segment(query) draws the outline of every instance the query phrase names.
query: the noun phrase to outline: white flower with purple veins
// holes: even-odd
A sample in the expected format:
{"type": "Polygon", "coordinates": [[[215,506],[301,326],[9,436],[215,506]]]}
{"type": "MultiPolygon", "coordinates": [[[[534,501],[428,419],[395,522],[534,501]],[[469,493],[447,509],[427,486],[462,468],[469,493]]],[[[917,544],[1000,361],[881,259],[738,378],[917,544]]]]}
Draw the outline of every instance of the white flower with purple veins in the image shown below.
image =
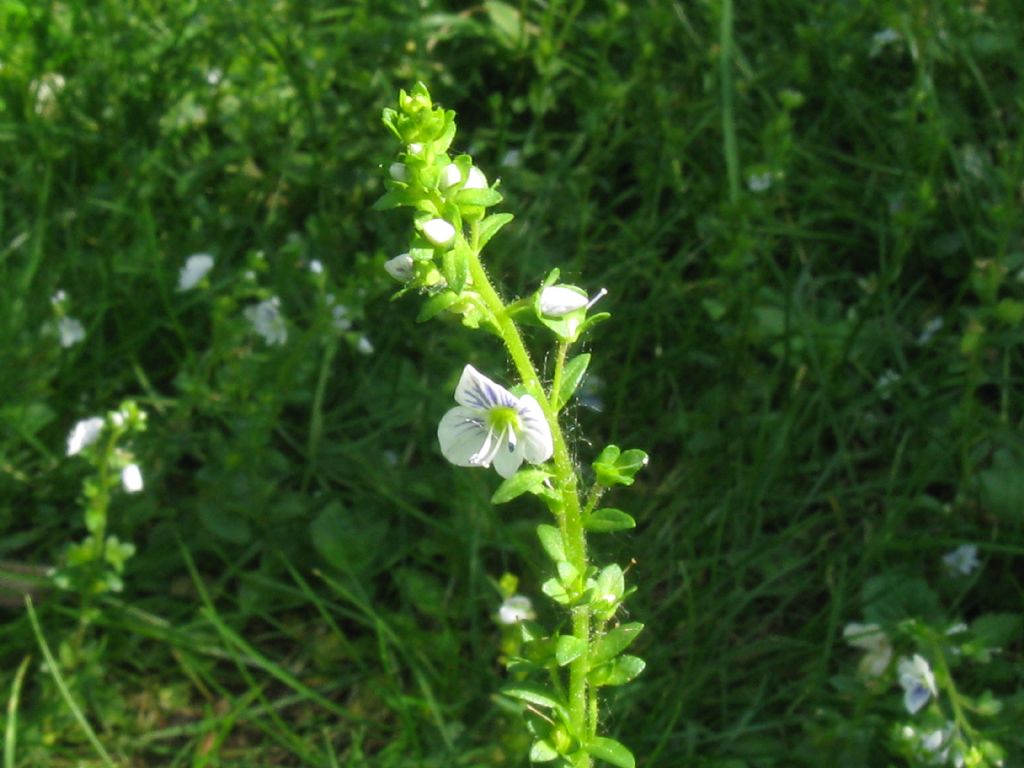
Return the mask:
{"type": "Polygon", "coordinates": [[[124,489],[127,493],[136,493],[143,490],[144,485],[141,471],[138,465],[133,463],[128,465],[123,468],[121,475],[122,484],[124,489]]]}
{"type": "Polygon", "coordinates": [[[521,595],[513,595],[504,600],[498,611],[498,619],[501,624],[508,625],[514,625],[527,620],[531,620],[535,618],[535,614],[531,601],[528,597],[521,595]]]}
{"type": "Polygon", "coordinates": [[[214,266],[214,258],[208,254],[200,253],[189,257],[180,271],[177,290],[181,292],[190,290],[197,286],[206,276],[214,266]]]}
{"type": "Polygon", "coordinates": [[[938,696],[934,675],[927,661],[920,654],[915,654],[912,659],[901,658],[897,668],[899,682],[904,691],[904,704],[910,714],[916,714],[928,701],[933,696],[938,696]]]}
{"type": "Polygon", "coordinates": [[[951,571],[957,574],[965,576],[969,575],[980,566],[977,546],[973,544],[964,544],[944,555],[942,559],[945,566],[951,571]]]}
{"type": "Polygon", "coordinates": [[[438,437],[443,456],[457,466],[494,468],[504,478],[509,478],[518,470],[524,459],[533,464],[543,463],[553,456],[553,442],[549,425],[538,402],[529,394],[518,397],[481,374],[470,365],[466,365],[457,386],[454,398],[459,405],[446,413],[438,426],[438,437]]]}
{"type": "Polygon", "coordinates": [[[877,624],[848,623],[842,632],[847,643],[866,652],[861,661],[859,668],[862,674],[869,677],[879,677],[885,672],[891,660],[893,651],[891,643],[886,635],[877,624]]]}
{"type": "Polygon", "coordinates": [[[104,426],[104,420],[100,417],[90,417],[76,423],[67,439],[67,456],[74,456],[97,441],[104,426]]]}
{"type": "Polygon", "coordinates": [[[251,325],[254,331],[260,335],[268,345],[283,345],[287,339],[287,328],[283,317],[280,311],[280,303],[278,297],[273,297],[257,304],[248,306],[244,311],[244,315],[251,325]]]}
{"type": "Polygon", "coordinates": [[[405,283],[412,279],[414,272],[414,262],[409,253],[402,253],[385,262],[384,267],[388,274],[397,281],[405,283]]]}
{"type": "Polygon", "coordinates": [[[72,317],[67,316],[63,316],[57,319],[57,329],[60,339],[60,343],[63,348],[69,348],[84,340],[86,336],[85,328],[80,321],[72,317]]]}

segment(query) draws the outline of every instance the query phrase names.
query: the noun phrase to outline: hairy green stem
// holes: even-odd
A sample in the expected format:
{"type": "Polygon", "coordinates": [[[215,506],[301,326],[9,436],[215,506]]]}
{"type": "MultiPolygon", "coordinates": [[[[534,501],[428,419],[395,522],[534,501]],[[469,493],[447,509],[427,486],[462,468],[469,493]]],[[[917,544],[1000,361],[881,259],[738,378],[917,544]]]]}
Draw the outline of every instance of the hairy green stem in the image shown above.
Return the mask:
{"type": "MultiPolygon", "coordinates": [[[[588,563],[587,545],[574,465],[552,401],[557,394],[553,388],[551,399],[546,393],[517,326],[507,312],[505,304],[493,286],[479,259],[477,222],[471,222],[469,272],[475,289],[493,316],[499,333],[526,389],[538,402],[551,429],[553,445],[554,483],[560,494],[562,503],[556,515],[569,563],[576,569],[579,575],[573,598],[583,593],[588,563]]],[[[591,627],[591,613],[589,605],[577,605],[572,610],[572,634],[582,641],[588,650],[569,665],[569,702],[570,726],[575,736],[585,740],[592,733],[596,723],[588,723],[589,718],[596,720],[596,711],[590,711],[587,681],[591,627]]],[[[574,760],[574,768],[590,768],[592,761],[585,750],[579,750],[574,760]]]]}

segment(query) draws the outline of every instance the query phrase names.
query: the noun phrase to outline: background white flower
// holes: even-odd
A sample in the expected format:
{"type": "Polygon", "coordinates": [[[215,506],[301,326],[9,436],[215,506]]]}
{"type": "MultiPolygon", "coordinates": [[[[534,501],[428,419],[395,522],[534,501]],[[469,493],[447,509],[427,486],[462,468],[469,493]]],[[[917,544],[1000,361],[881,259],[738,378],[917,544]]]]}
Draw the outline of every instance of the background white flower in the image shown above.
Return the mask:
{"type": "Polygon", "coordinates": [[[454,226],[444,219],[436,218],[424,222],[421,226],[422,231],[427,240],[437,247],[443,247],[448,245],[453,241],[456,232],[454,226]]]}
{"type": "Polygon", "coordinates": [[[414,263],[409,253],[402,253],[385,262],[384,267],[389,275],[400,282],[408,282],[412,277],[414,273],[414,263]]]}
{"type": "Polygon", "coordinates": [[[882,675],[888,667],[892,657],[893,649],[888,637],[877,624],[863,624],[854,622],[847,624],[843,631],[843,636],[847,643],[866,652],[859,666],[861,673],[870,677],[877,677],[882,675]]]}
{"type": "Polygon", "coordinates": [[[498,619],[501,624],[510,625],[514,625],[526,620],[530,620],[536,617],[531,601],[528,597],[521,595],[513,595],[504,600],[498,611],[498,619]]]}
{"type": "Polygon", "coordinates": [[[910,714],[916,714],[928,701],[932,697],[938,695],[933,673],[926,659],[916,653],[912,659],[901,658],[897,669],[900,684],[904,691],[904,704],[910,714]]]}
{"type": "Polygon", "coordinates": [[[283,317],[280,312],[280,303],[278,297],[273,297],[257,304],[248,306],[244,311],[244,316],[250,323],[254,331],[260,335],[268,345],[283,345],[287,339],[287,328],[283,317]]]}
{"type": "Polygon", "coordinates": [[[143,490],[144,485],[141,471],[138,465],[133,463],[128,465],[123,468],[121,475],[122,484],[126,492],[131,493],[135,493],[143,490]]]}
{"type": "Polygon", "coordinates": [[[74,456],[90,445],[96,442],[104,426],[104,420],[100,417],[90,417],[75,424],[67,439],[67,456],[74,456]]]}
{"type": "Polygon", "coordinates": [[[178,287],[178,291],[185,291],[190,290],[196,286],[209,272],[213,267],[215,262],[212,256],[204,253],[191,255],[186,261],[179,274],[178,287]]]}
{"type": "Polygon", "coordinates": [[[969,575],[980,566],[977,546],[973,544],[964,544],[944,555],[942,559],[944,564],[947,568],[955,573],[965,576],[969,575]]]}
{"type": "Polygon", "coordinates": [[[553,443],[550,428],[537,401],[530,395],[516,396],[478,372],[471,365],[466,365],[456,389],[454,398],[459,405],[446,413],[438,426],[438,437],[443,455],[456,466],[489,467],[493,463],[495,470],[506,479],[516,472],[524,460],[536,464],[545,462],[553,455],[553,443]]]}
{"type": "Polygon", "coordinates": [[[69,348],[84,340],[86,336],[85,328],[80,321],[72,317],[67,316],[63,316],[57,319],[57,329],[60,340],[60,343],[63,348],[69,348]]]}

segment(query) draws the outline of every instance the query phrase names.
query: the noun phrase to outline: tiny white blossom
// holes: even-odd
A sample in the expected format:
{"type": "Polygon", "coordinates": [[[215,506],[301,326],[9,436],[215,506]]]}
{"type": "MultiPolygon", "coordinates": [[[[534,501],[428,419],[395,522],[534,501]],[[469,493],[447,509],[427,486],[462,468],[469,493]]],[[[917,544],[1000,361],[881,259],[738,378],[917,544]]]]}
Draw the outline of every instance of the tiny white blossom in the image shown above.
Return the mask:
{"type": "Polygon", "coordinates": [[[466,365],[458,383],[454,398],[459,405],[445,413],[438,427],[438,437],[443,455],[455,465],[470,467],[494,467],[501,477],[508,478],[517,471],[524,460],[537,465],[546,461],[553,455],[553,442],[549,425],[539,404],[531,395],[516,396],[480,373],[470,365],[466,365]]]}
{"type": "Polygon", "coordinates": [[[56,307],[61,307],[67,300],[67,293],[62,289],[58,289],[51,297],[51,303],[56,307]]]}
{"type": "MultiPolygon", "coordinates": [[[[442,190],[446,190],[460,183],[463,179],[461,172],[455,163],[450,163],[443,169],[439,185],[442,190]]],[[[476,166],[470,166],[463,189],[486,189],[488,185],[486,177],[476,166]]]]}
{"type": "Polygon", "coordinates": [[[885,28],[874,34],[871,40],[871,45],[869,55],[872,58],[878,56],[885,47],[900,40],[900,34],[895,30],[891,28],[885,28]]]}
{"type": "Polygon", "coordinates": [[[522,161],[522,152],[517,149],[509,149],[503,157],[500,163],[502,166],[509,167],[517,167],[521,165],[522,161]]]}
{"type": "Polygon", "coordinates": [[[407,182],[409,177],[407,168],[405,164],[400,162],[394,162],[388,167],[389,174],[393,180],[405,183],[407,182]]]}
{"type": "Polygon", "coordinates": [[[899,373],[892,369],[887,369],[878,379],[875,385],[882,399],[888,399],[896,385],[899,381],[901,377],[899,373]]]}
{"type": "Polygon", "coordinates": [[[417,155],[423,151],[423,147],[422,143],[415,142],[407,145],[407,150],[409,154],[417,155]]]}
{"type": "Polygon", "coordinates": [[[223,78],[223,71],[218,68],[213,68],[207,71],[205,78],[208,84],[215,86],[221,82],[223,78]]]}
{"type": "Polygon", "coordinates": [[[311,273],[315,275],[319,275],[324,272],[324,268],[323,264],[320,260],[314,259],[309,263],[308,267],[311,273]]]}
{"type": "Polygon", "coordinates": [[[444,219],[436,218],[424,222],[421,226],[422,231],[427,240],[436,247],[444,247],[451,244],[454,239],[456,232],[454,226],[444,219]]]}
{"type": "Polygon", "coordinates": [[[182,291],[190,290],[198,285],[214,266],[214,260],[212,256],[204,253],[189,256],[180,271],[177,290],[182,291]]]}
{"type": "Polygon", "coordinates": [[[768,171],[752,174],[747,179],[747,187],[751,192],[758,193],[768,190],[772,186],[773,180],[772,174],[768,171]]]}
{"type": "Polygon", "coordinates": [[[367,336],[363,335],[358,339],[356,347],[361,354],[370,355],[374,353],[374,346],[367,336]]]}
{"type": "Polygon", "coordinates": [[[400,282],[407,282],[413,277],[414,271],[414,263],[412,258],[409,253],[402,253],[385,262],[384,267],[389,275],[400,282]]]}
{"type": "Polygon", "coordinates": [[[123,468],[121,475],[122,484],[124,489],[127,493],[136,493],[143,490],[144,485],[141,471],[138,465],[133,463],[128,465],[123,468]]]}
{"type": "Polygon", "coordinates": [[[926,659],[916,653],[912,659],[904,657],[900,659],[897,669],[899,682],[904,691],[904,704],[909,714],[916,714],[928,701],[933,696],[938,696],[934,675],[926,659]]]}
{"type": "Polygon", "coordinates": [[[880,677],[888,667],[892,657],[893,649],[888,637],[877,624],[848,623],[842,632],[847,643],[866,652],[860,664],[859,668],[862,674],[869,677],[880,677]]]}
{"type": "Polygon", "coordinates": [[[559,285],[553,285],[542,289],[539,301],[540,310],[542,314],[552,317],[561,317],[586,306],[589,300],[587,295],[581,291],[567,286],[559,285]]]}
{"type": "Polygon", "coordinates": [[[981,565],[978,557],[978,549],[976,545],[972,544],[964,544],[942,556],[942,560],[945,566],[951,571],[960,575],[968,576],[981,565]]]}
{"type": "Polygon", "coordinates": [[[254,331],[261,336],[268,345],[283,345],[287,339],[287,328],[283,317],[280,311],[280,303],[278,297],[273,297],[257,304],[248,306],[244,311],[244,315],[251,325],[254,331]]]}
{"type": "Polygon", "coordinates": [[[82,341],[86,338],[85,328],[79,320],[69,316],[63,316],[57,319],[57,328],[61,346],[65,348],[69,348],[82,341]]]}
{"type": "Polygon", "coordinates": [[[349,309],[346,305],[338,303],[334,294],[328,293],[325,298],[327,305],[330,309],[332,317],[332,325],[335,330],[339,332],[343,332],[348,330],[352,327],[351,314],[349,309]]]}
{"type": "Polygon", "coordinates": [[[508,625],[514,625],[524,621],[534,619],[536,615],[533,609],[532,602],[528,597],[521,595],[514,595],[505,599],[499,609],[498,614],[498,619],[501,624],[508,625]]]}
{"type": "Polygon", "coordinates": [[[34,111],[38,114],[45,117],[51,116],[56,112],[58,94],[64,89],[66,82],[65,78],[59,73],[45,73],[32,82],[31,86],[35,93],[34,111]]]}
{"type": "Polygon", "coordinates": [[[917,346],[923,346],[929,343],[935,335],[943,326],[943,318],[937,315],[927,322],[916,340],[917,346]]]}
{"type": "Polygon", "coordinates": [[[104,420],[100,417],[90,417],[75,424],[67,439],[67,456],[74,456],[97,441],[104,426],[104,420]]]}

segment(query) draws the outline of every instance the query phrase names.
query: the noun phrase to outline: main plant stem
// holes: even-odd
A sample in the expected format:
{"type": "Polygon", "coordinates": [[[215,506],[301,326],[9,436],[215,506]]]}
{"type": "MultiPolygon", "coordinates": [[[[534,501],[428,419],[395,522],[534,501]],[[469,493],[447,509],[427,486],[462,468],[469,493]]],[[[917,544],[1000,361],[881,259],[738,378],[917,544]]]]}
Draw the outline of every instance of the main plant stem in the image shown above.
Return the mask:
{"type": "MultiPolygon", "coordinates": [[[[579,574],[574,594],[582,594],[588,565],[586,538],[574,466],[551,399],[557,396],[555,389],[549,398],[515,324],[481,264],[478,253],[478,225],[473,221],[471,228],[469,271],[474,288],[494,317],[497,328],[527,392],[537,400],[551,429],[553,445],[554,483],[560,494],[562,503],[555,513],[569,562],[579,574]]],[[[587,677],[589,662],[591,617],[589,605],[577,605],[572,610],[572,634],[582,641],[587,650],[569,665],[569,703],[570,726],[575,736],[583,740],[592,735],[596,726],[596,709],[588,699],[587,677]],[[593,723],[588,722],[588,714],[593,719],[593,723]]],[[[579,750],[574,757],[574,768],[590,768],[593,764],[586,750],[579,750]]]]}

